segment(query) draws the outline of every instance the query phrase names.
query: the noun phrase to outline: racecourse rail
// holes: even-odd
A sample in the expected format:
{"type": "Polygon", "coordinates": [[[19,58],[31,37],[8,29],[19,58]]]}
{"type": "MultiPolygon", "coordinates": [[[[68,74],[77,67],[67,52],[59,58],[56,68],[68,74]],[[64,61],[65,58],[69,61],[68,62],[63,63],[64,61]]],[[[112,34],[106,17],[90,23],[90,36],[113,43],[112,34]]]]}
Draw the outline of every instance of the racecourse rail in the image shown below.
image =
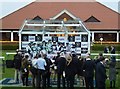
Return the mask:
{"type": "MultiPolygon", "coordinates": [[[[104,56],[120,56],[120,54],[109,54],[103,53],[104,56]]],[[[15,55],[17,53],[15,52],[6,52],[6,55],[15,55]]],[[[98,53],[91,53],[92,56],[96,56],[100,54],[98,53]]],[[[115,59],[118,61],[120,61],[120,59],[115,59]]],[[[55,54],[50,54],[53,55],[55,54]]],[[[1,59],[1,58],[0,57],[0,59],[1,59]]]]}

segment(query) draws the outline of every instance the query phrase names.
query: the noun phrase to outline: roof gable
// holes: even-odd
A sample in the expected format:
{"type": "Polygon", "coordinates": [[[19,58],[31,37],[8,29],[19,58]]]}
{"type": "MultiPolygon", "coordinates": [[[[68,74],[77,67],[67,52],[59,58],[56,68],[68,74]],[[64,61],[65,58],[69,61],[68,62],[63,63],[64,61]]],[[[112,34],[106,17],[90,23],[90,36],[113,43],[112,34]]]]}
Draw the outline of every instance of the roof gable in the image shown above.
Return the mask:
{"type": "Polygon", "coordinates": [[[92,16],[90,17],[86,20],[83,22],[102,22],[93,16],[92,16]]]}
{"type": "Polygon", "coordinates": [[[32,19],[33,20],[44,20],[39,16],[37,16],[32,19]]]}
{"type": "Polygon", "coordinates": [[[76,19],[76,17],[67,10],[66,9],[62,11],[56,15],[52,18],[49,19],[56,19],[63,15],[63,14],[67,14],[69,16],[74,19],[76,19]]]}

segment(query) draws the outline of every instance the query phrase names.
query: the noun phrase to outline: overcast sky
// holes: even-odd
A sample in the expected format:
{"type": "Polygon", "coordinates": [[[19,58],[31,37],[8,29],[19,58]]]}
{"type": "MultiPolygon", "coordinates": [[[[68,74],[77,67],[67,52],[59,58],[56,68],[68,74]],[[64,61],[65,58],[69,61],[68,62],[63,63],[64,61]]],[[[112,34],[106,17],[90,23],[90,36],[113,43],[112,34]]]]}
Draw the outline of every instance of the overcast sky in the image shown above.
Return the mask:
{"type": "MultiPolygon", "coordinates": [[[[23,0],[0,0],[0,18],[1,18],[19,9],[34,1],[36,0],[24,0],[24,3],[23,0]]],[[[120,12],[120,10],[117,9],[120,8],[120,5],[119,7],[120,3],[120,0],[95,0],[99,2],[100,2],[109,8],[113,9],[115,11],[120,13],[119,10],[120,12]],[[118,4],[119,1],[119,5],[118,4]]]]}

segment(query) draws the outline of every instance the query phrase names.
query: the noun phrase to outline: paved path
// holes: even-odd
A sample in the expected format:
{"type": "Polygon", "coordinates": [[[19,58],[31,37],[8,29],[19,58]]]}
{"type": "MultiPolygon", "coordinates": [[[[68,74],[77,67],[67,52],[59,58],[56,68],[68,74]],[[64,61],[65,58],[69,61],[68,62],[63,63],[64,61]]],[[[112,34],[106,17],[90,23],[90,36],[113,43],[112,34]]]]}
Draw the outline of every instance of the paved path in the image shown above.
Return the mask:
{"type": "MultiPolygon", "coordinates": [[[[22,83],[17,83],[11,78],[5,78],[0,81],[0,86],[17,86],[22,87],[22,83]]],[[[80,87],[80,84],[83,88],[84,87],[81,80],[81,85],[79,80],[78,79],[75,83],[75,87],[80,87]]],[[[51,85],[53,86],[51,87],[57,87],[57,82],[56,81],[52,81],[51,85]]],[[[31,84],[31,78],[29,78],[29,86],[33,86],[31,84]]]]}

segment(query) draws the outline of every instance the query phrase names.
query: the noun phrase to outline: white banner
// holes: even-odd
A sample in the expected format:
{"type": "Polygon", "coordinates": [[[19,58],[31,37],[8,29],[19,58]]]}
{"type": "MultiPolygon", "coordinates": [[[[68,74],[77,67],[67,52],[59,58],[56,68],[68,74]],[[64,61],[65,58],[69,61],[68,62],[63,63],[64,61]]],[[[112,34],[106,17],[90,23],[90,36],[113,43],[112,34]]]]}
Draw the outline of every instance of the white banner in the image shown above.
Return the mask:
{"type": "Polygon", "coordinates": [[[35,36],[29,36],[29,42],[35,41],[35,36]]]}
{"type": "Polygon", "coordinates": [[[75,36],[75,42],[81,42],[81,37],[79,36],[75,36]]]}
{"type": "Polygon", "coordinates": [[[58,37],[58,42],[65,42],[65,37],[58,37]]]}
{"type": "Polygon", "coordinates": [[[26,46],[27,46],[29,42],[22,42],[22,48],[26,48],[26,46]]]}
{"type": "Polygon", "coordinates": [[[75,52],[77,53],[81,53],[81,48],[75,48],[75,52]]]}
{"type": "Polygon", "coordinates": [[[88,48],[88,42],[81,42],[81,48],[88,48]]]}
{"type": "Polygon", "coordinates": [[[43,41],[48,42],[50,40],[52,40],[51,37],[45,36],[44,35],[43,41]]]}

